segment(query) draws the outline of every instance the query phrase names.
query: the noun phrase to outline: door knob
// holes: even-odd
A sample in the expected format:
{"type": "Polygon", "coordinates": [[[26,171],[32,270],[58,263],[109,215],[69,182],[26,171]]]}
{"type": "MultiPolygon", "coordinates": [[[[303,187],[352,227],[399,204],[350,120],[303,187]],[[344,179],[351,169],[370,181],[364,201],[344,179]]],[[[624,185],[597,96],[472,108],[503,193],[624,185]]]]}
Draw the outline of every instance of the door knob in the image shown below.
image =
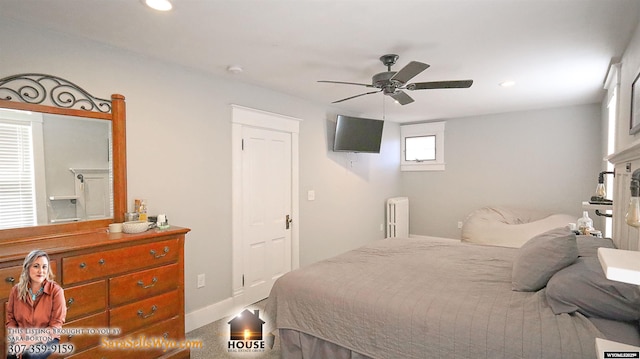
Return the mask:
{"type": "Polygon", "coordinates": [[[285,225],[286,229],[290,229],[290,224],[292,223],[292,219],[291,219],[290,215],[287,214],[285,220],[285,225]]]}

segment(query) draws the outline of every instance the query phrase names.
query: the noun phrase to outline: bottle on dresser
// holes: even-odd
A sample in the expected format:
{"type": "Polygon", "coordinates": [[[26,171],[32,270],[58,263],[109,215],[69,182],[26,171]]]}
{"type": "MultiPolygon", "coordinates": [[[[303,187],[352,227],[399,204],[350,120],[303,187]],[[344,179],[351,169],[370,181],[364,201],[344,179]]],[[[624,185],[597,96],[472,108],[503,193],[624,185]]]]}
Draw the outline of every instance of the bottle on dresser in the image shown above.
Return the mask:
{"type": "Polygon", "coordinates": [[[587,211],[583,211],[583,216],[577,220],[577,228],[581,235],[590,235],[591,231],[594,231],[593,222],[593,220],[588,216],[588,212],[587,211]]]}
{"type": "Polygon", "coordinates": [[[136,199],[134,202],[134,206],[135,210],[139,215],[138,220],[141,221],[147,221],[148,218],[147,213],[147,209],[146,202],[142,199],[136,199]]]}

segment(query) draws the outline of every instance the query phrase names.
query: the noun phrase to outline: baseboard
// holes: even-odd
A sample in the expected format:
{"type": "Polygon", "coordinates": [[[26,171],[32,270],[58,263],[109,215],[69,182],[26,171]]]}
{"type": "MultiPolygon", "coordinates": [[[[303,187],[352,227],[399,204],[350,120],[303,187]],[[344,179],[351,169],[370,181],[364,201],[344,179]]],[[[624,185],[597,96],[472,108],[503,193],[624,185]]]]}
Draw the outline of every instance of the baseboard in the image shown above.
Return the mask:
{"type": "Polygon", "coordinates": [[[424,239],[435,239],[433,238],[440,239],[444,239],[451,240],[460,241],[460,239],[452,238],[438,237],[422,235],[411,234],[410,233],[409,238],[424,239]]]}
{"type": "Polygon", "coordinates": [[[226,317],[230,317],[238,313],[243,307],[243,305],[238,303],[238,297],[235,298],[231,297],[208,306],[185,314],[185,332],[189,332],[209,324],[226,317]]]}

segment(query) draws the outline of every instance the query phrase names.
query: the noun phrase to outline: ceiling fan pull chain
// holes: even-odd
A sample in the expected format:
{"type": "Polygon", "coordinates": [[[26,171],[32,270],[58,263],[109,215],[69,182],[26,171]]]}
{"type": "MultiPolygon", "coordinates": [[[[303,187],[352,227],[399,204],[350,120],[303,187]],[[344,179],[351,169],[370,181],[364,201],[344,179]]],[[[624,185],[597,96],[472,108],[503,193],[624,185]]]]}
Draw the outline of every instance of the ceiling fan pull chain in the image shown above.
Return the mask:
{"type": "Polygon", "coordinates": [[[383,121],[387,120],[386,119],[386,109],[385,98],[386,97],[382,96],[382,107],[383,121]]]}

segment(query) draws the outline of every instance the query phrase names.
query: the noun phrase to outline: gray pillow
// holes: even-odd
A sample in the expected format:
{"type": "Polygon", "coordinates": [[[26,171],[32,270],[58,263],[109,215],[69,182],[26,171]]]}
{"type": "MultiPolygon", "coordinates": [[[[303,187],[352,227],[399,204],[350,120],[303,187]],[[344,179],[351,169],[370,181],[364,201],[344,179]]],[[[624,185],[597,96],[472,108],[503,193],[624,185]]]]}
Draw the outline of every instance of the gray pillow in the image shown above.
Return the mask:
{"type": "Polygon", "coordinates": [[[558,271],[573,263],[578,257],[578,251],[576,241],[576,235],[565,227],[561,227],[543,233],[532,238],[528,241],[520,248],[513,264],[512,273],[512,289],[516,291],[536,291],[544,287],[552,276],[558,271]]]}
{"type": "Polygon", "coordinates": [[[635,321],[640,320],[640,289],[636,285],[609,280],[605,276],[597,257],[581,257],[573,264],[556,273],[549,281],[546,290],[547,300],[554,314],[579,312],[588,317],[597,317],[621,321],[635,321]]]}
{"type": "Polygon", "coordinates": [[[615,248],[615,246],[611,239],[607,238],[598,238],[593,236],[587,235],[577,235],[576,238],[577,242],[578,254],[579,257],[597,257],[597,249],[601,247],[610,248],[615,248]]]}

